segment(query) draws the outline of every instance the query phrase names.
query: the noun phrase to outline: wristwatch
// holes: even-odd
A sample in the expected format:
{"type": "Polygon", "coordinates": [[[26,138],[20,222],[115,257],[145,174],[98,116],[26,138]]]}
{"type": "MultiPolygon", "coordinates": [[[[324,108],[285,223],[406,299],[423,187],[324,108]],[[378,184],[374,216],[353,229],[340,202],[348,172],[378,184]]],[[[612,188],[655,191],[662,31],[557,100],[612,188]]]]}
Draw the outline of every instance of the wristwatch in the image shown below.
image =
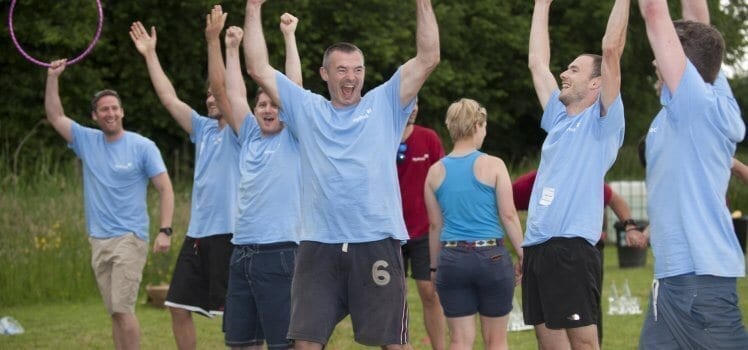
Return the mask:
{"type": "Polygon", "coordinates": [[[172,228],[170,227],[163,227],[161,228],[160,228],[159,232],[163,233],[167,236],[171,236],[173,232],[172,228]]]}

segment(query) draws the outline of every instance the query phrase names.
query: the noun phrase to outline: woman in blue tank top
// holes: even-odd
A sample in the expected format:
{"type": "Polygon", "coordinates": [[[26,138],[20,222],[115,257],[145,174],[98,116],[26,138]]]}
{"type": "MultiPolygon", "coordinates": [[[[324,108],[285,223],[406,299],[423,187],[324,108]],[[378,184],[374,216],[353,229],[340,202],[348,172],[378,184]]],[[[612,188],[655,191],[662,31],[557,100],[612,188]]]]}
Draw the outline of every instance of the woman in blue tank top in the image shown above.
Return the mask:
{"type": "Polygon", "coordinates": [[[425,196],[430,225],[429,232],[432,274],[451,334],[451,349],[472,349],[475,336],[475,314],[479,312],[485,349],[507,349],[507,317],[512,308],[514,288],[521,278],[522,244],[522,230],[513,201],[511,182],[506,166],[501,159],[478,151],[486,135],[486,110],[476,101],[463,98],[450,106],[447,112],[446,124],[454,144],[453,151],[430,168],[426,179],[425,196]],[[511,256],[503,244],[506,233],[518,255],[518,263],[513,267],[511,256]]]}

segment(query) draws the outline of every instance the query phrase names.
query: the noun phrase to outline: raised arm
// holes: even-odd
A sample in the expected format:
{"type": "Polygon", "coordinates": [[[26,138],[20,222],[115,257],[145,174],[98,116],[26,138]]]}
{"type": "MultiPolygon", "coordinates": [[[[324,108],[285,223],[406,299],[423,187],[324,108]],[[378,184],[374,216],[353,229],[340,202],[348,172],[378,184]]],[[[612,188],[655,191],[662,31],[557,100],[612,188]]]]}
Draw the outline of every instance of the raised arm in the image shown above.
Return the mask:
{"type": "Polygon", "coordinates": [[[286,54],[285,65],[285,73],[288,78],[300,86],[303,86],[303,80],[300,57],[297,46],[295,35],[295,31],[298,24],[298,18],[297,18],[289,13],[284,13],[280,18],[280,29],[283,34],[286,54]]]}
{"type": "Polygon", "coordinates": [[[224,27],[227,16],[222,10],[221,5],[215,5],[212,9],[210,14],[206,15],[206,24],[205,33],[208,50],[208,69],[210,92],[213,96],[220,113],[224,118],[232,114],[231,107],[226,93],[225,78],[225,73],[226,69],[223,63],[223,58],[221,54],[220,34],[224,27]]]}
{"type": "Polygon", "coordinates": [[[494,163],[492,167],[496,169],[496,184],[495,182],[496,199],[499,210],[498,214],[505,231],[518,257],[515,267],[515,284],[521,282],[522,271],[523,253],[522,243],[523,239],[522,229],[517,211],[513,199],[512,182],[505,164],[500,158],[491,157],[491,161],[494,163]]]}
{"type": "Polygon", "coordinates": [[[137,49],[145,59],[150,78],[159,99],[164,107],[168,110],[170,114],[187,133],[192,133],[191,116],[192,110],[189,106],[179,99],[173,86],[161,67],[156,51],[157,36],[155,27],[151,27],[150,36],[140,21],[132,23],[129,34],[137,49]]]}
{"type": "Polygon", "coordinates": [[[231,106],[231,116],[225,116],[230,125],[237,134],[240,132],[243,123],[246,117],[251,111],[247,99],[246,87],[240,65],[239,48],[243,34],[242,28],[232,26],[227,29],[225,37],[226,49],[226,91],[229,102],[231,106]]]}
{"type": "Polygon", "coordinates": [[[545,108],[553,92],[558,89],[558,84],[550,69],[550,43],[548,25],[550,8],[552,0],[536,0],[533,13],[529,41],[528,63],[537,97],[542,108],[545,108]]]}
{"type": "Polygon", "coordinates": [[[59,75],[65,70],[66,64],[66,59],[52,61],[48,70],[45,91],[45,108],[46,118],[58,133],[65,139],[68,144],[72,143],[73,139],[72,132],[72,120],[66,116],[59,96],[59,75]]]}
{"type": "Polygon", "coordinates": [[[684,20],[698,22],[709,25],[710,23],[710,15],[706,0],[681,0],[682,10],[682,16],[684,20]]]}
{"type": "MultiPolygon", "coordinates": [[[[160,201],[159,200],[160,227],[172,227],[173,214],[174,210],[174,195],[171,181],[166,171],[152,177],[151,181],[156,189],[159,193],[160,201]]],[[[160,231],[154,241],[153,248],[153,252],[166,252],[170,249],[171,238],[160,231]]]]}
{"type": "Polygon", "coordinates": [[[416,0],[416,21],[417,25],[416,34],[416,41],[417,51],[416,56],[412,58],[403,65],[401,70],[400,99],[401,105],[405,105],[415,98],[425,81],[438,64],[440,60],[440,50],[439,31],[437,21],[430,0],[416,0]]]}
{"type": "Polygon", "coordinates": [[[620,93],[621,79],[621,72],[620,63],[626,41],[626,37],[630,8],[630,0],[616,0],[610,15],[602,42],[601,87],[601,101],[602,105],[601,116],[607,115],[607,110],[616,99],[620,93]]]}
{"type": "Polygon", "coordinates": [[[656,60],[658,69],[667,88],[672,92],[678,87],[686,66],[686,57],[672,22],[666,0],[639,0],[639,5],[642,16],[645,22],[646,32],[656,60]]]}
{"type": "Polygon", "coordinates": [[[268,53],[261,22],[261,7],[265,0],[248,0],[246,6],[246,12],[244,28],[244,37],[243,41],[245,57],[245,62],[249,74],[252,78],[270,97],[276,105],[281,106],[280,95],[279,97],[275,76],[275,71],[269,63],[268,53]]]}

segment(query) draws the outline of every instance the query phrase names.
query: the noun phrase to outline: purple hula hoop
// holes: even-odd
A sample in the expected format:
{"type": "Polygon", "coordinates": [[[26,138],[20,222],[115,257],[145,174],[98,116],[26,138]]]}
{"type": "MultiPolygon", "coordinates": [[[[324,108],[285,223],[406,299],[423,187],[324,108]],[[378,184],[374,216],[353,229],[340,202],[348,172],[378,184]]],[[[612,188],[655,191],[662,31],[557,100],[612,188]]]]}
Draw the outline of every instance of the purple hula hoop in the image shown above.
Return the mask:
{"type": "MultiPolygon", "coordinates": [[[[51,66],[50,63],[43,62],[27,54],[18,42],[14,32],[13,21],[13,17],[16,0],[12,0],[10,7],[8,19],[8,23],[10,35],[15,46],[21,55],[29,61],[40,66],[47,68],[51,66]]],[[[66,65],[71,65],[77,63],[90,53],[98,40],[100,36],[103,25],[103,15],[102,6],[100,0],[96,0],[98,15],[98,26],[94,37],[88,46],[81,54],[74,58],[67,61],[66,65]]]]}

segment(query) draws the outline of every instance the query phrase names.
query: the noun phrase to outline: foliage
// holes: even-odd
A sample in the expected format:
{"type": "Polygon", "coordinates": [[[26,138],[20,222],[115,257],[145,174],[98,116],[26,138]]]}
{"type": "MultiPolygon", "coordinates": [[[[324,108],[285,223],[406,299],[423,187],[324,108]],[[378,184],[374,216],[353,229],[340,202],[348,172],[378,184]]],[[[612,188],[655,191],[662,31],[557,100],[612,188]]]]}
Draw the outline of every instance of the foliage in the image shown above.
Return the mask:
{"type": "MultiPolygon", "coordinates": [[[[104,88],[114,88],[122,94],[127,128],[154,139],[163,153],[172,175],[190,177],[193,158],[193,148],[186,136],[168,116],[152,89],[143,60],[134,48],[127,33],[133,20],[142,20],[146,26],[157,25],[159,39],[158,50],[162,64],[183,100],[200,112],[204,112],[206,65],[206,51],[203,32],[204,17],[214,1],[143,0],[139,1],[103,1],[105,21],[101,39],[89,57],[66,70],[61,79],[61,98],[67,114],[80,123],[90,125],[88,102],[94,92],[104,88]]],[[[443,115],[449,103],[465,95],[484,103],[489,113],[489,136],[484,149],[517,164],[535,158],[544,135],[538,126],[541,110],[536,100],[526,65],[527,43],[533,1],[519,0],[476,0],[467,2],[433,2],[440,26],[442,62],[422,90],[420,123],[434,127],[444,136],[443,115]]],[[[327,95],[326,87],[317,74],[324,48],[336,41],[352,41],[366,53],[367,73],[366,88],[371,88],[389,77],[401,64],[415,53],[415,29],[413,1],[371,0],[336,1],[328,0],[295,0],[291,1],[268,1],[264,7],[264,25],[272,63],[282,69],[284,51],[278,25],[278,16],[286,10],[299,16],[298,38],[306,87],[327,95]]],[[[42,154],[56,159],[73,157],[50,126],[39,127],[19,149],[21,142],[44,115],[43,104],[45,70],[26,61],[15,52],[5,26],[0,44],[6,54],[0,56],[0,150],[7,154],[19,150],[18,173],[42,154]]],[[[44,61],[77,55],[94,35],[96,21],[95,2],[79,0],[52,3],[36,0],[19,0],[16,6],[14,28],[19,41],[30,54],[44,61]]],[[[598,52],[612,1],[581,0],[573,2],[554,1],[551,14],[552,70],[557,76],[579,52],[598,52]]],[[[652,81],[651,55],[636,2],[632,6],[628,41],[623,60],[623,95],[627,111],[627,143],[635,143],[645,130],[659,104],[651,90],[652,81]]],[[[741,0],[731,0],[722,11],[716,1],[710,2],[713,22],[725,35],[728,45],[727,63],[737,61],[748,47],[745,31],[748,26],[748,4],[741,0]]],[[[245,0],[223,1],[229,25],[243,25],[245,0]]],[[[3,19],[7,16],[10,0],[0,0],[3,19]]],[[[745,106],[748,94],[735,94],[745,106]]],[[[674,0],[673,13],[679,13],[674,0]]]]}

